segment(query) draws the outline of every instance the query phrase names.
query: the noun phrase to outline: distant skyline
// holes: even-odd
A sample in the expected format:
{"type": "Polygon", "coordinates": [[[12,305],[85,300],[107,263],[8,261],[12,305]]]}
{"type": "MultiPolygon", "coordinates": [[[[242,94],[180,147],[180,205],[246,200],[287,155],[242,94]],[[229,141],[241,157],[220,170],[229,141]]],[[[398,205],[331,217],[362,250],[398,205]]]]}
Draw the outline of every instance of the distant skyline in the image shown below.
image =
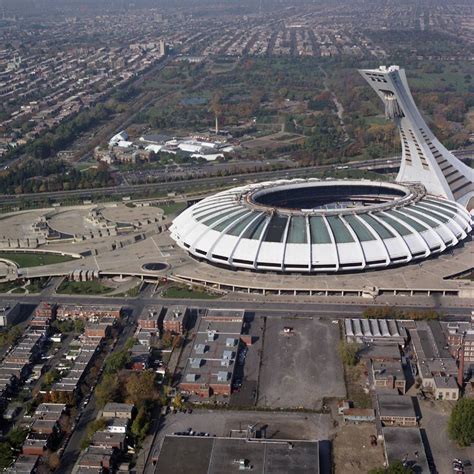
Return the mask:
{"type": "MultiPolygon", "coordinates": [[[[161,8],[168,10],[176,10],[182,8],[188,8],[188,12],[194,14],[210,14],[219,15],[223,13],[232,14],[252,14],[262,9],[270,11],[299,6],[320,5],[329,5],[349,3],[354,3],[353,0],[339,0],[335,1],[319,0],[261,0],[203,0],[63,0],[59,2],[55,0],[0,0],[0,19],[2,15],[39,16],[50,13],[61,14],[86,14],[96,11],[109,11],[114,8],[124,9],[161,8]],[[210,11],[205,10],[212,7],[210,11]]],[[[470,0],[451,0],[447,2],[442,0],[418,0],[414,2],[410,0],[392,3],[405,3],[410,6],[439,5],[470,5],[470,0]]],[[[378,5],[382,3],[387,5],[391,3],[380,0],[359,0],[359,3],[378,5]]]]}

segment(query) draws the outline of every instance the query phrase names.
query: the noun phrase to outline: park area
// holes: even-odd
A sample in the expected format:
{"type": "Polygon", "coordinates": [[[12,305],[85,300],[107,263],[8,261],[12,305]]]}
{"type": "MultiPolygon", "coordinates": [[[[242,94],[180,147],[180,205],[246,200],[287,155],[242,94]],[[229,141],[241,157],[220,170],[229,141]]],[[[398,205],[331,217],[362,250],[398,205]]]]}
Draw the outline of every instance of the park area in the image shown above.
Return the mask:
{"type": "Polygon", "coordinates": [[[73,260],[73,257],[66,255],[47,253],[25,252],[0,252],[0,259],[4,259],[9,260],[17,264],[20,268],[24,268],[48,265],[62,263],[73,260]]]}

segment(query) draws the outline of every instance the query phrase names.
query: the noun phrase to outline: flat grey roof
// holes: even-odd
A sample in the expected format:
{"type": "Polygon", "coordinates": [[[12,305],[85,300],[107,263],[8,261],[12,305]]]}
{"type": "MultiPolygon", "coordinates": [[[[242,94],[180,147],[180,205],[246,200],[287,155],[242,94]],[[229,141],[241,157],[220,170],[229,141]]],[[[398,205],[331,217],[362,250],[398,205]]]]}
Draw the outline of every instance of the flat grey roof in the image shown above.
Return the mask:
{"type": "Polygon", "coordinates": [[[164,321],[179,321],[183,322],[186,316],[187,316],[188,310],[187,306],[183,305],[171,305],[173,306],[169,306],[164,317],[164,321]]]}
{"type": "Polygon", "coordinates": [[[319,443],[315,441],[297,441],[255,440],[249,441],[237,438],[209,438],[178,436],[166,436],[161,449],[155,471],[161,474],[186,474],[190,472],[194,474],[226,474],[234,472],[241,472],[238,461],[245,459],[252,468],[251,472],[259,473],[264,472],[275,474],[320,474],[320,462],[319,443]]]}
{"type": "Polygon", "coordinates": [[[401,361],[376,361],[372,362],[376,380],[377,379],[385,379],[391,376],[395,377],[399,380],[405,380],[405,376],[403,368],[401,361]]]}
{"type": "Polygon", "coordinates": [[[401,357],[399,345],[396,343],[370,344],[363,347],[359,352],[359,357],[365,359],[375,359],[396,360],[400,360],[401,357]]]}
{"type": "Polygon", "coordinates": [[[416,417],[412,399],[408,396],[402,395],[394,395],[382,393],[377,392],[377,397],[379,409],[380,416],[386,417],[384,416],[405,417],[416,417]]]}
{"type": "Polygon", "coordinates": [[[145,306],[141,312],[138,319],[141,320],[158,320],[161,314],[163,309],[163,305],[154,305],[152,306],[145,306]]]}
{"type": "Polygon", "coordinates": [[[406,461],[416,474],[428,474],[430,473],[425,450],[419,429],[406,427],[401,428],[395,427],[386,427],[382,430],[385,443],[385,452],[389,463],[393,463],[396,461],[406,461]]]}

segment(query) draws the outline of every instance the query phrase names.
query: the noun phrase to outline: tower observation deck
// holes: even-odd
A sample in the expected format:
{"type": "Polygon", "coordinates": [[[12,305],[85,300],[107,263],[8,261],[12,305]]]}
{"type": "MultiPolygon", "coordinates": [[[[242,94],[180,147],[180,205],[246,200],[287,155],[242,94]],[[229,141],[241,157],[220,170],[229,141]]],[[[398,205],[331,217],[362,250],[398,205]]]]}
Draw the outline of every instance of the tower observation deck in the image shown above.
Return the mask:
{"type": "Polygon", "coordinates": [[[396,180],[401,183],[422,183],[429,194],[454,200],[466,207],[470,199],[474,199],[474,171],[458,159],[439,142],[428,127],[414,101],[410,91],[404,70],[397,66],[381,67],[377,69],[358,70],[385,104],[385,113],[387,118],[393,120],[399,129],[402,146],[402,160],[400,169],[396,180]]]}

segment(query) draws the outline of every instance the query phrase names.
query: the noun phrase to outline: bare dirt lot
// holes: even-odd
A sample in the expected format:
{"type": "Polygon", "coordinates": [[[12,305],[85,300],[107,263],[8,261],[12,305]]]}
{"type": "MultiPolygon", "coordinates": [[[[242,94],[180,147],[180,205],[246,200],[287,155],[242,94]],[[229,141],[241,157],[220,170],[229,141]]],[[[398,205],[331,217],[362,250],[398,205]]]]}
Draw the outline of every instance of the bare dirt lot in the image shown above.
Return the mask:
{"type": "Polygon", "coordinates": [[[338,326],[329,321],[325,321],[314,318],[278,317],[266,318],[262,360],[261,364],[258,397],[258,406],[276,408],[299,408],[320,409],[322,405],[322,398],[345,397],[346,393],[344,381],[342,364],[337,350],[339,338],[338,326]],[[284,332],[284,327],[291,328],[290,334],[284,332]]]}
{"type": "Polygon", "coordinates": [[[370,469],[383,466],[384,461],[383,448],[380,443],[373,448],[370,444],[370,435],[376,435],[375,424],[353,424],[339,427],[333,442],[334,466],[336,474],[344,474],[348,473],[355,474],[366,474],[370,469]]]}

